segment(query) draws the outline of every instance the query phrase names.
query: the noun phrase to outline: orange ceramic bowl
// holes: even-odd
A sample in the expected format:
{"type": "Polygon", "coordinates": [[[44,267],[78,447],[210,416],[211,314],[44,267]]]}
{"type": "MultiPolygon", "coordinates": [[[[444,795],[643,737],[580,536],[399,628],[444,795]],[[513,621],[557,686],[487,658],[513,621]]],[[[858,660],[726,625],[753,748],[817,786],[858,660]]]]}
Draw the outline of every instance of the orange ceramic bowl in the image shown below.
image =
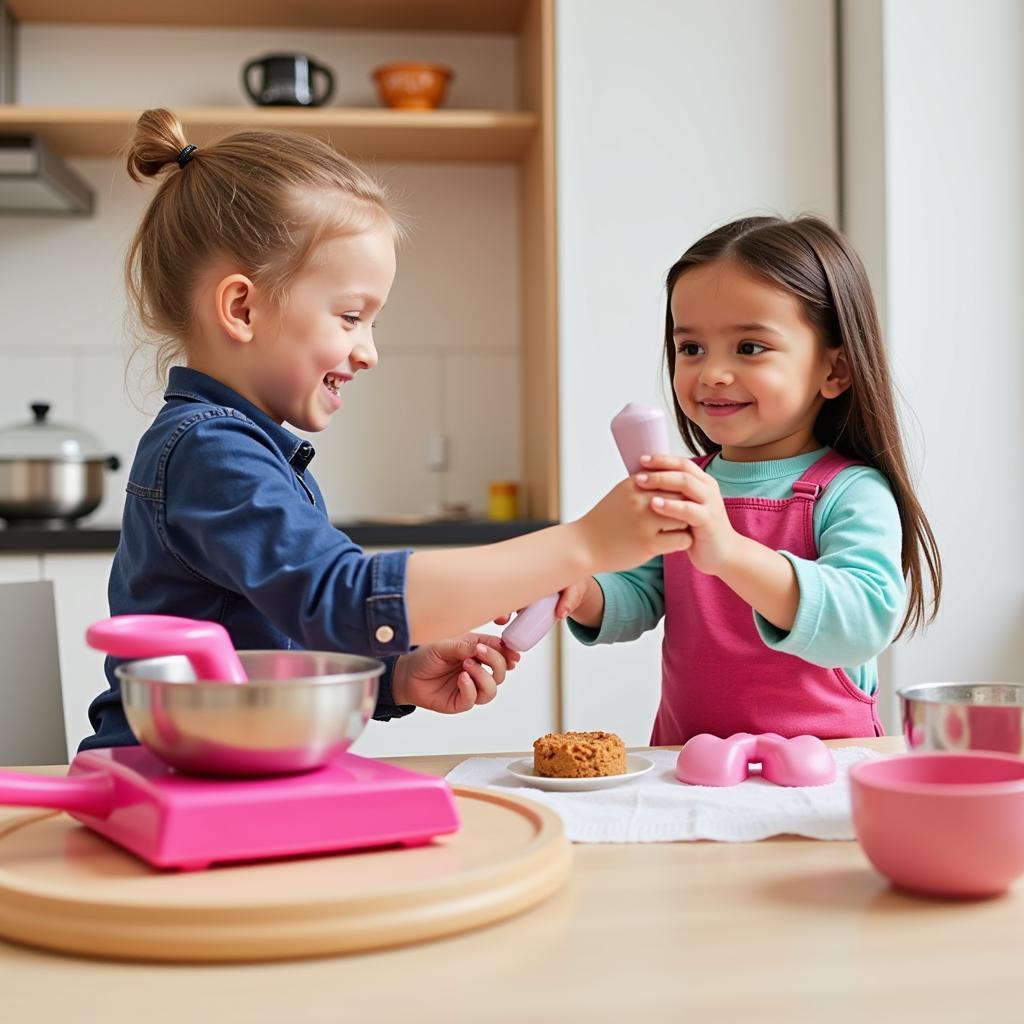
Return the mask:
{"type": "Polygon", "coordinates": [[[453,79],[453,72],[444,66],[428,63],[400,62],[378,67],[372,73],[382,102],[391,108],[410,109],[433,109],[442,101],[449,82],[453,79]]]}

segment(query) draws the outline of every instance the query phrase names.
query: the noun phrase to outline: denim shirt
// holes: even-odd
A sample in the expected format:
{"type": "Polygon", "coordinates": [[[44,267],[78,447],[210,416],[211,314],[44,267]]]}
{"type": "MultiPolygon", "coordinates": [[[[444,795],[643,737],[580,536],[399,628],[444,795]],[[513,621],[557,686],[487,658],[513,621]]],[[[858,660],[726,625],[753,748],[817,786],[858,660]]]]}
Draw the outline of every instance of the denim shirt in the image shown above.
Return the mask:
{"type": "MultiPolygon", "coordinates": [[[[312,444],[291,433],[237,393],[202,372],[174,366],[161,411],[140,440],[129,478],[120,542],[115,555],[108,588],[110,614],[165,614],[217,621],[227,629],[237,649],[309,649],[347,652],[381,657],[385,663],[374,717],[383,720],[408,714],[413,708],[393,704],[390,685],[396,656],[410,649],[404,594],[408,550],[368,555],[330,523],[319,488],[307,468],[315,453],[312,444]]],[[[114,667],[125,659],[106,658],[105,670],[110,689],[93,700],[88,713],[96,734],[83,740],[79,749],[135,744],[124,714],[114,667]]]]}

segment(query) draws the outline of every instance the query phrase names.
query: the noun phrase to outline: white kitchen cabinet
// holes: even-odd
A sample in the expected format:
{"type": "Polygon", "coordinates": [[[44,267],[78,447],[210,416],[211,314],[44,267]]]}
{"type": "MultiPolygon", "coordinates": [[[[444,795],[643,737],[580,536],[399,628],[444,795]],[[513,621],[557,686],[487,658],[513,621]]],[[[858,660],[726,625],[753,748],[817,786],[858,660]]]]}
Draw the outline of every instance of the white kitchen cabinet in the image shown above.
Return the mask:
{"type": "Polygon", "coordinates": [[[42,578],[53,581],[64,706],[65,725],[69,752],[74,752],[82,738],[92,732],[87,713],[89,704],[107,685],[103,670],[104,654],[87,646],[84,633],[91,623],[108,615],[106,588],[113,556],[111,551],[82,553],[46,553],[41,556],[42,578]]]}

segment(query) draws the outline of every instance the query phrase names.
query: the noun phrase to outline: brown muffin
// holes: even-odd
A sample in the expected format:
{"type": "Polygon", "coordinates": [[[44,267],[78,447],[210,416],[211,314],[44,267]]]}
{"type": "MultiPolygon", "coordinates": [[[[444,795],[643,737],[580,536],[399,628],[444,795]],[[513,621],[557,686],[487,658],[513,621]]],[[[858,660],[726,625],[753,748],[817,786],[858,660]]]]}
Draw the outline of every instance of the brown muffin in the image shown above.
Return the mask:
{"type": "Polygon", "coordinates": [[[622,740],[617,734],[601,731],[586,732],[569,732],[562,734],[548,734],[534,741],[534,770],[537,775],[548,777],[579,778],[617,775],[626,773],[626,751],[622,740]]]}

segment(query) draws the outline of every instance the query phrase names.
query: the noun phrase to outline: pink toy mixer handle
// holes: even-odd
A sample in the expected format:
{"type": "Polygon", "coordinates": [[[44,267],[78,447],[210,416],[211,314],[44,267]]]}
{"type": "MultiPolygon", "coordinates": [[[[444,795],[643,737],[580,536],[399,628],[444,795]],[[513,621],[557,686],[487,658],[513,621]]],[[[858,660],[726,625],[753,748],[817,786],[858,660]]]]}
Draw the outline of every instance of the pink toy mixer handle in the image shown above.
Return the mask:
{"type": "Polygon", "coordinates": [[[218,623],[165,615],[124,615],[109,618],[93,624],[87,629],[86,638],[89,645],[116,657],[140,659],[182,654],[188,658],[198,679],[211,682],[244,683],[247,677],[226,630],[218,623]]]}
{"type": "MultiPolygon", "coordinates": [[[[629,403],[611,420],[611,430],[628,473],[632,475],[641,470],[640,457],[645,454],[665,454],[669,449],[665,416],[660,409],[638,403],[629,403]]],[[[555,609],[559,595],[555,593],[540,599],[521,611],[502,633],[502,640],[507,647],[518,652],[529,650],[547,634],[555,623],[555,609]]]]}
{"type": "Polygon", "coordinates": [[[84,772],[78,775],[62,777],[54,777],[17,772],[1,771],[0,776],[0,805],[58,809],[70,812],[80,812],[100,818],[105,818],[113,808],[114,796],[114,783],[112,778],[104,772],[84,772]]]}

